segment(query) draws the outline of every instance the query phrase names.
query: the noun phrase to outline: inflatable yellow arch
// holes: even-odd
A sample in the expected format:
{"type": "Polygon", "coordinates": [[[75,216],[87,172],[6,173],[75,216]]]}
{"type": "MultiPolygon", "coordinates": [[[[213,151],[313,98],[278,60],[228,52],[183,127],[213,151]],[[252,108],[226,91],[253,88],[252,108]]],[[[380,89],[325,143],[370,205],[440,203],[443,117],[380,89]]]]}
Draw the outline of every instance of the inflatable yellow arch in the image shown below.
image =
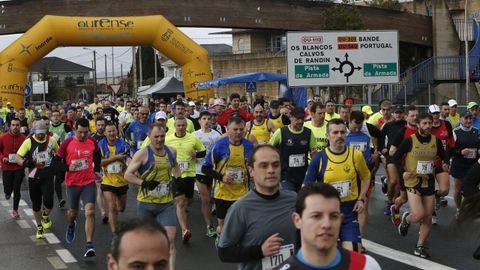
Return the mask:
{"type": "Polygon", "coordinates": [[[170,59],[182,67],[184,89],[186,97],[205,99],[214,95],[213,89],[197,89],[195,83],[212,79],[208,58],[208,54],[206,50],[197,44],[162,16],[120,17],[71,17],[47,15],[22,36],[0,53],[0,97],[4,105],[9,100],[16,109],[23,106],[25,87],[28,68],[55,48],[61,46],[130,46],[137,45],[154,47],[170,59]]]}

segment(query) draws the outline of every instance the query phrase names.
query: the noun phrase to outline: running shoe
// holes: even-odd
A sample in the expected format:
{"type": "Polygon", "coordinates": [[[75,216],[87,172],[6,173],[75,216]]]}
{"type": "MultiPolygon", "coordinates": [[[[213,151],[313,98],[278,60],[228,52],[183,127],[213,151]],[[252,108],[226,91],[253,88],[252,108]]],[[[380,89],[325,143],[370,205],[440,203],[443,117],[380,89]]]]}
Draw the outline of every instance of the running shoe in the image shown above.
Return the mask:
{"type": "Polygon", "coordinates": [[[76,221],[73,221],[75,222],[71,225],[68,225],[66,235],[66,242],[70,244],[71,243],[74,241],[75,237],[75,233],[76,221]]]}
{"type": "Polygon", "coordinates": [[[63,199],[61,199],[59,203],[58,207],[62,209],[63,207],[64,209],[64,207],[66,203],[67,202],[63,199]]]}
{"type": "Polygon", "coordinates": [[[15,219],[19,219],[20,217],[20,216],[17,210],[12,210],[11,215],[12,213],[12,215],[15,219]]]}
{"type": "Polygon", "coordinates": [[[401,216],[399,211],[395,210],[395,206],[392,204],[390,208],[391,214],[392,212],[391,219],[391,220],[394,226],[399,226],[401,222],[401,216]]]}
{"type": "Polygon", "coordinates": [[[217,233],[214,227],[210,226],[208,226],[207,229],[206,236],[212,238],[216,237],[217,233]]]}
{"type": "Polygon", "coordinates": [[[38,225],[37,227],[36,238],[39,239],[43,239],[45,238],[44,233],[44,229],[42,225],[38,225]]]}
{"type": "Polygon", "coordinates": [[[432,225],[436,225],[437,223],[437,218],[436,211],[434,211],[432,215],[432,225]]]}
{"type": "Polygon", "coordinates": [[[414,251],[414,255],[415,255],[422,258],[426,258],[430,257],[430,256],[426,249],[428,249],[422,245],[423,246],[417,246],[414,251]]]}
{"type": "Polygon", "coordinates": [[[48,229],[52,227],[52,222],[48,215],[46,215],[42,214],[41,222],[43,227],[46,229],[48,229]]]}
{"type": "Polygon", "coordinates": [[[410,225],[407,219],[407,217],[409,214],[408,210],[407,212],[404,212],[402,216],[400,225],[398,227],[398,231],[401,236],[406,236],[408,232],[408,230],[410,225]]]}
{"type": "Polygon", "coordinates": [[[188,243],[188,242],[192,235],[190,230],[188,229],[187,229],[183,231],[182,236],[183,243],[188,243]]]}
{"type": "Polygon", "coordinates": [[[381,176],[380,181],[381,179],[382,188],[381,188],[383,193],[386,194],[388,190],[387,177],[385,176],[381,176]]]}
{"type": "Polygon", "coordinates": [[[391,216],[392,212],[391,211],[391,206],[394,204],[390,203],[386,203],[388,204],[386,205],[383,213],[385,214],[383,215],[391,216]]]}
{"type": "Polygon", "coordinates": [[[95,256],[96,255],[93,244],[91,243],[86,243],[85,248],[86,251],[84,255],[85,258],[90,258],[95,256]]]}
{"type": "Polygon", "coordinates": [[[448,205],[448,201],[445,197],[441,197],[441,205],[443,206],[447,206],[448,205]]]}
{"type": "Polygon", "coordinates": [[[109,219],[107,214],[106,213],[102,213],[102,223],[104,224],[108,224],[109,219]]]}

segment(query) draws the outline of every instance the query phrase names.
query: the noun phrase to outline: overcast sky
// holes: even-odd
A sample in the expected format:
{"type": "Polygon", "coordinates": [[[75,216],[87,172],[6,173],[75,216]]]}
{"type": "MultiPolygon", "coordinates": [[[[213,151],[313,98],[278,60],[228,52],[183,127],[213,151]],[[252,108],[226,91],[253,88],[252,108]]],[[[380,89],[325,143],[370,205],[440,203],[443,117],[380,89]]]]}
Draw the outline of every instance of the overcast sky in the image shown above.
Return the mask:
{"type": "MultiPolygon", "coordinates": [[[[231,45],[231,35],[208,35],[211,33],[230,30],[231,29],[213,28],[179,28],[182,31],[199,44],[226,44],[231,45]]],[[[85,66],[92,67],[93,57],[93,52],[82,48],[83,47],[65,47],[61,48],[57,48],[46,56],[56,56],[85,66]]],[[[114,47],[114,62],[115,74],[120,74],[121,66],[123,64],[123,74],[126,75],[132,63],[132,54],[131,47],[114,47]]],[[[112,47],[88,47],[91,49],[97,51],[97,73],[99,77],[104,74],[105,66],[105,54],[107,54],[107,68],[108,76],[111,76],[112,66],[112,47]]],[[[22,35],[0,35],[0,51],[7,47],[22,35]]]]}

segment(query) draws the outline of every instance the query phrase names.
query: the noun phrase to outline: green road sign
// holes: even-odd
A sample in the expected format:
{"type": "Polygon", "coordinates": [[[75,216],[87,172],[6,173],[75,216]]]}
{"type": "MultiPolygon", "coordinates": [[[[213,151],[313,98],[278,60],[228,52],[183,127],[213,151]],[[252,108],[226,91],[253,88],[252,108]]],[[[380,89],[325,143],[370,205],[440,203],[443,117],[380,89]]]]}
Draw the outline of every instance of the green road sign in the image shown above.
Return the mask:
{"type": "Polygon", "coordinates": [[[298,79],[305,79],[324,78],[328,78],[330,77],[329,70],[329,65],[295,65],[295,78],[298,79]]]}
{"type": "Polygon", "coordinates": [[[397,63],[365,63],[363,68],[365,77],[373,77],[392,76],[397,76],[397,63]]]}

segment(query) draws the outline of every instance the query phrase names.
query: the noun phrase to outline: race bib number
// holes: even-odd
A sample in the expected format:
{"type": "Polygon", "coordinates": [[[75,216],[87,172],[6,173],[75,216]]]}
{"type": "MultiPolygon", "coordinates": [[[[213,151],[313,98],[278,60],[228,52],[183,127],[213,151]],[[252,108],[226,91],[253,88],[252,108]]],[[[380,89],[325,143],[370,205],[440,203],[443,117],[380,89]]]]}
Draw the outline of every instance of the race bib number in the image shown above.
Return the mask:
{"type": "Polygon", "coordinates": [[[244,179],[244,174],[243,168],[230,168],[228,169],[227,170],[227,174],[231,174],[229,175],[233,178],[233,182],[239,184],[239,183],[243,183],[244,179]]]}
{"type": "Polygon", "coordinates": [[[467,156],[466,154],[465,158],[470,159],[476,159],[477,149],[473,148],[467,148],[468,151],[469,149],[467,156]]]}
{"type": "Polygon", "coordinates": [[[39,163],[46,163],[48,161],[49,157],[49,155],[47,151],[40,151],[42,152],[38,152],[36,156],[36,162],[39,163]]]}
{"type": "Polygon", "coordinates": [[[28,129],[24,126],[23,126],[21,127],[20,128],[20,133],[26,133],[26,129],[28,129]]]}
{"type": "Polygon", "coordinates": [[[108,174],[121,173],[123,169],[123,164],[117,161],[112,163],[107,166],[107,172],[108,174]]]}
{"type": "Polygon", "coordinates": [[[141,149],[141,147],[143,143],[143,141],[137,141],[137,149],[141,149]]]}
{"type": "Polygon", "coordinates": [[[267,257],[262,258],[262,270],[270,270],[274,268],[282,263],[294,254],[294,247],[293,243],[288,245],[284,245],[280,247],[280,250],[278,254],[267,257]]]}
{"type": "Polygon", "coordinates": [[[162,197],[168,195],[170,191],[170,187],[169,183],[160,183],[155,189],[150,192],[151,196],[160,197],[162,197]]]}
{"type": "Polygon", "coordinates": [[[352,194],[352,182],[351,180],[347,180],[345,181],[337,182],[333,183],[329,183],[339,192],[340,196],[340,198],[344,198],[352,194]]]}
{"type": "Polygon", "coordinates": [[[305,154],[297,154],[295,155],[290,155],[289,158],[289,167],[301,167],[305,166],[305,161],[306,157],[305,154]]]}
{"type": "Polygon", "coordinates": [[[88,169],[88,161],[85,157],[84,159],[72,160],[72,164],[76,165],[75,166],[75,171],[79,171],[88,169]]]}
{"type": "Polygon", "coordinates": [[[14,153],[10,154],[8,156],[8,162],[11,163],[16,163],[16,154],[14,153]]]}
{"type": "Polygon", "coordinates": [[[184,172],[188,170],[190,166],[190,162],[188,161],[178,161],[179,167],[181,172],[184,172]]]}
{"type": "Polygon", "coordinates": [[[367,143],[365,142],[350,142],[350,146],[358,150],[363,153],[364,152],[367,150],[367,143]]]}
{"type": "Polygon", "coordinates": [[[433,161],[418,161],[417,164],[417,168],[416,173],[419,174],[432,174],[433,172],[433,168],[434,164],[433,161]]]}

